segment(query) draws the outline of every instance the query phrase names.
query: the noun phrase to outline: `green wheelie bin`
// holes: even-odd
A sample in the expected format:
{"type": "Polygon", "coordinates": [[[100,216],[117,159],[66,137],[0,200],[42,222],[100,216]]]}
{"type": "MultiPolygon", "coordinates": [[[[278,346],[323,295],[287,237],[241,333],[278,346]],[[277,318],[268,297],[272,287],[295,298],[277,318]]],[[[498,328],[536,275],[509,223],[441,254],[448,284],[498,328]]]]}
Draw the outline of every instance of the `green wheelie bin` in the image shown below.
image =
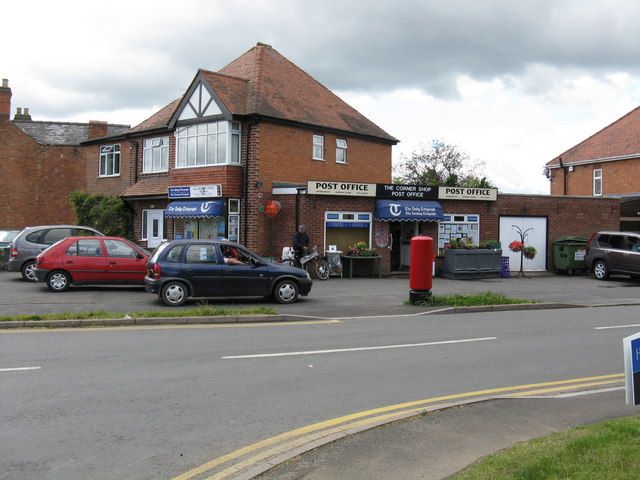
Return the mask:
{"type": "Polygon", "coordinates": [[[554,261],[555,272],[564,273],[572,275],[577,271],[584,273],[588,273],[588,266],[584,260],[588,241],[585,237],[567,236],[556,239],[553,243],[554,261]]]}

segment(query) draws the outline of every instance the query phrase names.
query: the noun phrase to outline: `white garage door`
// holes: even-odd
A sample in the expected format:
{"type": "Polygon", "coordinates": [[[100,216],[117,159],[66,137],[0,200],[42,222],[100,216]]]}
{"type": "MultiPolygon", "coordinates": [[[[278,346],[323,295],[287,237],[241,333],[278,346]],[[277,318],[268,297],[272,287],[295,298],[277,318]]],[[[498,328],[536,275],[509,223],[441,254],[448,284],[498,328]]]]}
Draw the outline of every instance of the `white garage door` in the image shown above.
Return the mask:
{"type": "Polygon", "coordinates": [[[523,258],[524,271],[546,271],[546,265],[547,225],[547,219],[538,217],[504,217],[500,216],[500,240],[503,252],[503,256],[509,256],[510,268],[511,272],[520,270],[520,253],[511,252],[508,247],[511,242],[515,240],[520,240],[520,236],[516,227],[519,227],[523,232],[529,228],[525,241],[525,246],[532,246],[536,248],[537,252],[536,257],[531,260],[523,258]]]}

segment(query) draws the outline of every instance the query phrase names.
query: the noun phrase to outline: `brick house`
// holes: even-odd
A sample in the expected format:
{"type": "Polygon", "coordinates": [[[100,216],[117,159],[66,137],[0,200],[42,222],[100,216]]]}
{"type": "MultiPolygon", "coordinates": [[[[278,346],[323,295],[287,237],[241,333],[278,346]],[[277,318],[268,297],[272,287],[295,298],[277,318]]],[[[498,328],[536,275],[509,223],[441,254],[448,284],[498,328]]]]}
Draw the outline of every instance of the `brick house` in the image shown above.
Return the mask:
{"type": "MultiPolygon", "coordinates": [[[[317,204],[311,209],[300,207],[307,183],[311,180],[342,182],[391,183],[391,149],[397,140],[377,126],[271,47],[260,43],[216,72],[200,69],[182,97],[174,100],[149,118],[123,134],[83,144],[95,150],[87,164],[87,190],[97,192],[118,191],[132,207],[134,234],[140,243],[152,248],[168,238],[215,238],[220,235],[241,242],[262,255],[272,255],[289,243],[298,223],[308,223],[312,242],[324,249],[324,213],[317,204]],[[101,175],[100,158],[120,146],[120,172],[125,171],[124,157],[128,154],[128,178],[101,175]],[[281,212],[274,218],[264,215],[265,204],[280,197],[281,212]],[[130,145],[126,153],[121,146],[130,145]]],[[[358,206],[350,197],[334,197],[329,208],[338,211],[357,212],[364,208],[369,215],[365,238],[369,244],[373,222],[370,213],[373,199],[361,200],[358,206]]]]}
{"type": "Polygon", "coordinates": [[[33,121],[28,108],[17,108],[14,118],[10,118],[12,93],[7,80],[3,78],[0,90],[0,149],[1,159],[0,190],[0,228],[23,228],[30,225],[74,223],[75,215],[69,201],[69,195],[72,191],[85,189],[86,162],[90,152],[80,147],[80,143],[89,139],[102,137],[123,132],[129,129],[129,125],[116,125],[93,121],[82,123],[43,121],[33,121]]]}
{"type": "Polygon", "coordinates": [[[552,195],[576,195],[598,197],[621,197],[621,214],[619,227],[623,230],[640,230],[640,106],[548,162],[545,170],[550,181],[550,190],[552,195]]]}

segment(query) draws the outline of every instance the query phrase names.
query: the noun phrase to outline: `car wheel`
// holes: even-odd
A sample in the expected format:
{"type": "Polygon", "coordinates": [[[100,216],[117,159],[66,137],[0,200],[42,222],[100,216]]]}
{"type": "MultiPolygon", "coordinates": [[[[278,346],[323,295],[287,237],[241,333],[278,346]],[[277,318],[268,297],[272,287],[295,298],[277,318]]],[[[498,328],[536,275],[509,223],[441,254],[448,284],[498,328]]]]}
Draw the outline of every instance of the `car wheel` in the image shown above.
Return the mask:
{"type": "Polygon", "coordinates": [[[22,276],[25,281],[36,282],[37,278],[35,274],[35,267],[36,269],[35,261],[31,260],[23,264],[21,271],[22,276]]]}
{"type": "Polygon", "coordinates": [[[594,275],[596,279],[601,280],[606,280],[609,275],[608,267],[605,261],[599,260],[594,263],[593,268],[594,275]]]}
{"type": "Polygon", "coordinates": [[[52,292],[62,292],[66,291],[69,287],[71,280],[69,274],[63,271],[59,270],[50,273],[47,277],[46,281],[48,289],[52,292]]]}
{"type": "Polygon", "coordinates": [[[319,259],[316,263],[316,268],[315,270],[317,278],[321,280],[327,280],[329,277],[329,265],[327,261],[323,259],[319,259]]]}
{"type": "Polygon", "coordinates": [[[175,307],[183,305],[186,301],[188,297],[188,292],[187,287],[183,283],[175,281],[169,281],[162,286],[160,297],[163,303],[168,306],[175,307]]]}
{"type": "Polygon", "coordinates": [[[296,282],[292,280],[285,279],[277,283],[274,289],[273,295],[275,299],[278,303],[284,304],[288,304],[293,303],[297,300],[298,296],[298,287],[296,282]]]}

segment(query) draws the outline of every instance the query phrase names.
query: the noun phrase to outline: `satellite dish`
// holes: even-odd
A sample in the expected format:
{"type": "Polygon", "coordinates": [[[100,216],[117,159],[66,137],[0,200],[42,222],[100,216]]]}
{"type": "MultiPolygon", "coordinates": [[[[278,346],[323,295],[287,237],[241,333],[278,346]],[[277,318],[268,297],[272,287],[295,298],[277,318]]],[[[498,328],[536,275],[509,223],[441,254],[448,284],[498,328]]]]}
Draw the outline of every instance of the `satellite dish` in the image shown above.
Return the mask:
{"type": "Polygon", "coordinates": [[[549,167],[545,167],[543,170],[543,173],[548,180],[550,177],[550,171],[549,167]]]}

